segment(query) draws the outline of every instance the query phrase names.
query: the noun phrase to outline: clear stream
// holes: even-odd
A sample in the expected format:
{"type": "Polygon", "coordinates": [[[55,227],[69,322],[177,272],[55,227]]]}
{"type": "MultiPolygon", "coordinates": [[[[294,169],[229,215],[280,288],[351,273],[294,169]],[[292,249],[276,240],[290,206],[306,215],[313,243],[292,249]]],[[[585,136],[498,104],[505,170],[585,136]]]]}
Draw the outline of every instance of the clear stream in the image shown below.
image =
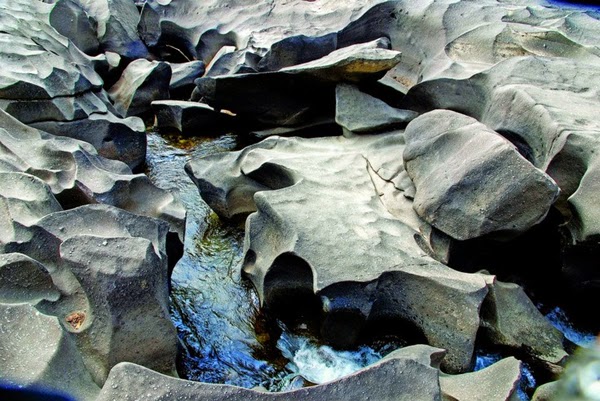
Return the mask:
{"type": "MultiPolygon", "coordinates": [[[[349,374],[380,359],[382,355],[396,348],[399,344],[387,344],[377,350],[364,346],[352,351],[338,351],[319,343],[317,339],[302,332],[292,332],[280,323],[281,336],[274,338],[273,330],[266,330],[258,309],[258,299],[251,285],[241,278],[241,268],[244,232],[242,227],[222,222],[201,199],[195,186],[184,171],[184,165],[190,158],[233,150],[238,147],[235,136],[228,135],[212,138],[189,138],[148,132],[147,174],[157,186],[172,191],[184,204],[188,212],[185,252],[172,273],[171,315],[179,335],[184,352],[178,364],[179,375],[188,379],[202,382],[230,384],[249,388],[260,387],[270,391],[281,391],[302,387],[308,383],[323,383],[349,374]]],[[[561,309],[556,309],[546,316],[574,343],[584,346],[593,342],[595,336],[574,330],[561,309]]],[[[499,354],[478,352],[476,370],[486,367],[502,358],[499,354]]],[[[525,365],[522,376],[522,390],[530,390],[535,387],[535,378],[525,365]]],[[[525,391],[520,391],[521,398],[529,399],[525,391]]]]}

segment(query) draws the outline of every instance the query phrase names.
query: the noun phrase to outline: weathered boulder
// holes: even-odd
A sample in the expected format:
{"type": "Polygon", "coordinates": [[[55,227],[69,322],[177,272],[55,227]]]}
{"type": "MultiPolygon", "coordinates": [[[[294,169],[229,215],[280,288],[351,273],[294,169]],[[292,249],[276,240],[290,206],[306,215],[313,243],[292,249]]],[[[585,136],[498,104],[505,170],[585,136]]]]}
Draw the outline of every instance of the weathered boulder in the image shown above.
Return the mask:
{"type": "Polygon", "coordinates": [[[149,54],[148,50],[143,42],[139,37],[137,28],[140,16],[134,2],[126,0],[72,0],[80,6],[96,23],[96,34],[101,46],[101,51],[108,51],[116,53],[128,59],[148,58],[149,54]]]}
{"type": "Polygon", "coordinates": [[[57,32],[50,24],[52,5],[41,2],[32,3],[21,0],[11,0],[0,5],[0,62],[3,67],[0,73],[0,108],[27,124],[36,124],[58,135],[71,135],[94,144],[102,155],[127,162],[131,168],[137,168],[143,163],[145,156],[145,139],[142,121],[130,119],[124,120],[117,116],[102,88],[103,81],[95,71],[93,61],[74,46],[72,42],[57,32]]]}
{"type": "Polygon", "coordinates": [[[542,171],[536,168],[520,154],[514,145],[473,118],[446,110],[437,110],[425,114],[412,121],[406,128],[406,147],[403,155],[405,167],[416,188],[413,206],[419,216],[432,225],[455,239],[464,240],[491,234],[506,236],[522,233],[543,219],[556,199],[559,191],[554,181],[542,171]]]}
{"type": "Polygon", "coordinates": [[[90,17],[76,0],[57,0],[50,12],[50,25],[58,31],[62,35],[69,39],[82,51],[87,54],[92,55],[98,54],[100,43],[96,34],[96,21],[90,17]]]}
{"type": "Polygon", "coordinates": [[[410,110],[401,110],[391,107],[383,101],[360,91],[359,89],[352,85],[341,83],[336,88],[336,112],[335,116],[336,122],[348,131],[355,133],[360,133],[378,131],[385,129],[397,128],[400,126],[405,125],[413,119],[419,114],[410,110]]]}
{"type": "Polygon", "coordinates": [[[44,313],[57,316],[67,332],[71,333],[88,371],[98,385],[102,385],[111,367],[125,360],[137,362],[165,373],[173,374],[176,351],[176,334],[168,313],[168,286],[166,244],[168,225],[160,220],[135,215],[107,205],[87,205],[66,211],[51,213],[30,226],[22,228],[21,237],[2,243],[1,250],[9,255],[2,272],[18,279],[11,293],[37,304],[37,308],[44,313]],[[27,271],[36,273],[39,278],[35,286],[33,281],[26,286],[22,276],[27,271]],[[16,272],[17,266],[27,270],[16,272]]]}
{"type": "Polygon", "coordinates": [[[533,164],[552,177],[562,190],[556,205],[563,215],[574,241],[583,242],[600,232],[600,218],[594,205],[598,159],[598,137],[600,127],[595,116],[600,104],[597,98],[588,94],[600,90],[595,77],[600,71],[600,64],[589,64],[566,58],[525,57],[512,59],[500,63],[488,71],[463,80],[437,80],[419,85],[408,93],[412,104],[422,104],[427,109],[442,108],[454,110],[473,116],[494,130],[504,135],[517,145],[533,164]]]}
{"type": "Polygon", "coordinates": [[[441,374],[439,379],[442,392],[442,400],[475,401],[517,401],[521,399],[516,391],[518,387],[521,374],[520,369],[522,364],[518,360],[512,357],[508,357],[499,361],[488,367],[479,371],[458,375],[454,375],[441,374]]]}
{"type": "Polygon", "coordinates": [[[42,314],[29,304],[8,305],[0,303],[0,322],[2,329],[2,336],[0,336],[0,358],[2,362],[0,369],[2,379],[4,383],[9,383],[19,386],[38,385],[66,392],[83,401],[93,401],[101,390],[93,381],[83,362],[72,337],[64,330],[56,317],[42,314]]]}
{"type": "Polygon", "coordinates": [[[148,112],[152,101],[158,100],[169,99],[169,84],[172,74],[170,65],[166,62],[148,61],[141,58],[130,63],[126,68],[120,78],[111,88],[108,93],[113,102],[116,109],[123,115],[129,116],[142,114],[148,112]]]}
{"type": "Polygon", "coordinates": [[[247,218],[244,270],[256,287],[263,306],[274,308],[294,303],[293,297],[299,293],[319,295],[326,317],[321,330],[327,340],[340,346],[350,346],[370,320],[395,319],[416,328],[431,345],[449,349],[444,368],[454,372],[466,371],[471,365],[475,338],[479,325],[479,308],[487,292],[485,276],[456,272],[436,262],[418,245],[419,226],[423,224],[410,207],[394,214],[387,210],[373,181],[393,179],[403,170],[401,156],[405,141],[401,132],[350,138],[287,139],[273,137],[240,151],[191,161],[185,168],[199,187],[201,195],[214,210],[226,217],[257,210],[247,218]],[[338,239],[344,237],[344,247],[339,246],[338,239]]]}
{"type": "Polygon", "coordinates": [[[358,372],[333,382],[282,393],[267,393],[238,387],[186,381],[162,375],[141,366],[129,363],[122,363],[114,367],[97,400],[102,401],[112,400],[116,398],[126,401],[137,400],[146,396],[148,389],[152,388],[151,399],[165,401],[186,399],[223,401],[262,400],[301,400],[362,401],[368,397],[382,401],[399,401],[408,400],[440,401],[440,391],[437,377],[439,372],[428,364],[407,358],[391,356],[385,360],[370,366],[358,372]],[[385,379],[386,385],[380,384],[385,379]]]}
{"type": "Polygon", "coordinates": [[[205,73],[205,65],[202,61],[197,60],[184,63],[170,63],[172,74],[169,85],[170,99],[177,99],[188,100],[190,97],[192,92],[195,87],[194,81],[205,73]]]}
{"type": "Polygon", "coordinates": [[[283,68],[275,72],[230,75],[200,78],[196,81],[197,87],[195,96],[203,98],[205,102],[216,109],[227,109],[241,117],[276,126],[296,126],[327,116],[334,116],[335,99],[334,90],[337,83],[343,81],[359,82],[364,81],[375,81],[400,61],[400,53],[386,49],[390,43],[385,38],[337,50],[322,58],[299,65],[283,68]],[[260,101],[248,101],[248,99],[260,99],[260,101]]]}
{"type": "Polygon", "coordinates": [[[317,37],[302,35],[288,37],[272,44],[269,50],[260,60],[257,66],[259,71],[276,71],[286,67],[301,64],[324,57],[337,49],[337,35],[333,33],[317,37]]]}
{"type": "Polygon", "coordinates": [[[490,283],[489,293],[482,306],[481,317],[482,328],[485,332],[485,336],[491,343],[512,348],[528,354],[537,361],[549,365],[550,370],[557,370],[557,366],[568,356],[563,347],[564,335],[551,324],[538,310],[519,285],[511,283],[506,283],[495,280],[490,283]]]}
{"type": "Polygon", "coordinates": [[[154,101],[151,105],[157,119],[156,125],[160,131],[174,131],[189,135],[217,135],[231,130],[236,120],[231,115],[216,111],[208,105],[196,102],[169,100],[164,100],[160,101],[154,101]]]}
{"type": "Polygon", "coordinates": [[[101,158],[90,144],[65,137],[56,137],[27,126],[0,110],[0,172],[23,172],[35,176],[44,181],[64,208],[69,208],[90,203],[102,203],[119,207],[134,213],[158,218],[169,222],[171,231],[179,236],[181,242],[183,241],[185,213],[183,206],[169,193],[153,185],[144,174],[133,175],[125,163],[101,158]]]}

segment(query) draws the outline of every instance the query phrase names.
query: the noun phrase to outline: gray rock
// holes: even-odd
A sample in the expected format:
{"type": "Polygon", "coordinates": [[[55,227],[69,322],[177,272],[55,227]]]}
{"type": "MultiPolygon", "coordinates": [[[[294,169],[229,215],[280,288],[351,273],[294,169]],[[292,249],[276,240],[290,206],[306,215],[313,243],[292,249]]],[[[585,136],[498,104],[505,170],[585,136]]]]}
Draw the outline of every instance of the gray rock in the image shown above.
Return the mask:
{"type": "Polygon", "coordinates": [[[326,56],[337,49],[337,34],[333,33],[318,37],[314,37],[302,35],[288,37],[272,44],[270,49],[262,58],[258,64],[259,71],[276,71],[286,67],[301,64],[321,58],[326,56]]]}
{"type": "Polygon", "coordinates": [[[157,119],[156,125],[160,131],[174,131],[189,135],[215,135],[226,132],[232,128],[235,121],[234,117],[230,115],[216,111],[208,105],[196,102],[169,100],[164,100],[160,101],[154,101],[151,105],[157,119]]]}
{"type": "Polygon", "coordinates": [[[520,369],[522,364],[517,359],[510,357],[501,360],[486,368],[476,372],[462,374],[460,375],[447,375],[442,373],[439,380],[442,391],[442,400],[469,401],[517,401],[521,399],[517,393],[517,389],[521,374],[520,369]]]}
{"type": "Polygon", "coordinates": [[[595,114],[600,106],[599,100],[586,94],[599,89],[595,77],[600,71],[600,64],[588,64],[574,59],[557,58],[527,57],[511,59],[500,63],[488,71],[463,80],[438,80],[421,84],[409,92],[409,96],[415,104],[426,98],[427,108],[443,108],[461,111],[474,117],[496,131],[504,134],[519,146],[535,166],[547,172],[560,187],[561,193],[556,205],[567,222],[567,226],[575,241],[583,242],[600,232],[600,217],[594,204],[597,172],[597,147],[596,138],[600,130],[595,114]]]}
{"type": "Polygon", "coordinates": [[[90,55],[98,54],[100,44],[96,32],[96,24],[94,20],[88,16],[84,9],[74,0],[59,0],[54,3],[54,7],[50,13],[50,25],[56,29],[60,34],[68,38],[83,52],[90,55]]]}
{"type": "Polygon", "coordinates": [[[567,355],[562,345],[564,338],[563,334],[551,324],[538,310],[520,286],[512,283],[505,283],[495,280],[490,285],[488,295],[482,306],[481,321],[482,327],[485,331],[485,337],[495,344],[512,348],[528,354],[539,361],[552,365],[559,365],[567,355]]]}
{"type": "MultiPolygon", "coordinates": [[[[17,284],[21,297],[37,303],[41,295],[46,294],[36,307],[44,313],[58,317],[66,331],[72,334],[87,370],[98,385],[103,384],[111,367],[125,360],[138,362],[165,373],[174,374],[177,338],[168,313],[168,286],[166,244],[168,228],[166,223],[152,218],[139,216],[105,205],[88,205],[66,211],[51,213],[29,227],[23,227],[22,237],[2,244],[1,250],[8,253],[27,255],[15,261],[11,270],[1,269],[10,277],[22,278],[13,269],[19,265],[28,272],[40,271],[37,285],[26,288],[17,284]],[[40,264],[52,279],[48,283],[40,264]]],[[[18,288],[12,290],[16,295],[18,288]]]]}
{"type": "Polygon", "coordinates": [[[546,383],[538,387],[535,391],[532,397],[531,401],[558,401],[555,396],[559,391],[560,387],[560,383],[556,381],[546,383]]]}
{"type": "Polygon", "coordinates": [[[412,110],[401,110],[391,107],[383,101],[362,92],[353,85],[345,84],[339,84],[336,88],[336,122],[347,130],[354,133],[359,133],[379,131],[404,125],[419,115],[412,110]]]}
{"type": "Polygon", "coordinates": [[[144,174],[133,175],[125,163],[101,158],[90,144],[64,137],[55,137],[24,125],[4,112],[0,111],[0,172],[25,172],[35,176],[46,182],[55,196],[65,209],[89,203],[103,203],[122,208],[131,212],[158,218],[169,222],[171,229],[183,242],[185,213],[183,206],[169,193],[153,185],[144,174]]]}
{"type": "Polygon", "coordinates": [[[97,29],[96,33],[101,45],[102,50],[116,53],[126,58],[130,59],[145,58],[149,56],[149,52],[145,45],[138,35],[137,28],[140,16],[134,2],[126,0],[71,0],[78,4],[90,17],[94,19],[97,25],[97,29]]]}
{"type": "Polygon", "coordinates": [[[2,336],[0,336],[0,358],[2,362],[0,369],[3,382],[21,386],[34,385],[42,386],[68,393],[81,401],[93,401],[101,390],[93,381],[86,369],[71,336],[64,330],[56,317],[41,314],[29,304],[9,305],[0,303],[0,322],[2,329],[2,336]]]}
{"type": "Polygon", "coordinates": [[[364,401],[367,397],[381,401],[407,401],[411,400],[440,401],[440,393],[437,379],[438,371],[431,367],[410,359],[400,358],[390,358],[339,380],[320,385],[282,393],[268,393],[225,385],[219,385],[186,381],[164,376],[138,365],[123,363],[114,367],[97,400],[106,401],[117,398],[126,401],[138,400],[146,396],[148,389],[152,388],[151,399],[163,401],[178,400],[190,398],[200,401],[207,400],[219,401],[266,400],[297,400],[364,401]],[[387,385],[380,385],[384,380],[387,385]]]}
{"type": "Polygon", "coordinates": [[[111,88],[108,93],[113,102],[116,109],[123,115],[129,116],[142,114],[149,111],[151,102],[157,100],[169,99],[169,84],[171,77],[171,68],[169,64],[165,62],[149,61],[142,59],[138,59],[129,64],[122,74],[120,79],[111,88]]]}
{"type": "Polygon", "coordinates": [[[403,213],[393,214],[385,208],[372,181],[395,178],[402,169],[401,157],[404,139],[400,132],[351,138],[286,139],[273,137],[240,151],[192,161],[186,168],[208,205],[226,218],[256,210],[247,220],[246,229],[244,271],[254,284],[264,306],[275,308],[298,291],[320,296],[326,316],[322,332],[330,342],[343,346],[351,345],[367,322],[387,317],[407,322],[421,332],[431,345],[450,350],[443,367],[453,372],[465,371],[470,368],[475,338],[479,325],[479,308],[487,292],[484,276],[458,273],[438,263],[422,250],[416,240],[421,223],[412,208],[405,208],[403,213]],[[339,246],[339,238],[343,238],[344,246],[339,246]]]}
{"type": "Polygon", "coordinates": [[[388,42],[385,38],[367,43],[353,46],[335,51],[320,59],[296,66],[284,68],[276,72],[245,74],[201,78],[196,81],[197,87],[195,96],[203,98],[205,102],[216,109],[227,109],[243,117],[263,123],[278,126],[298,126],[334,113],[334,88],[336,83],[343,81],[361,82],[377,80],[400,60],[400,52],[387,50],[388,42]],[[248,99],[261,99],[250,103],[248,99]]]}
{"type": "Polygon", "coordinates": [[[17,253],[10,253],[8,254],[0,254],[0,303],[11,304],[26,303],[35,304],[43,300],[52,301],[58,300],[60,294],[54,285],[51,276],[44,265],[25,255],[17,253]]]}
{"type": "Polygon", "coordinates": [[[171,98],[180,98],[184,100],[187,100],[195,86],[194,84],[194,80],[202,76],[205,71],[205,65],[202,61],[196,60],[191,62],[177,64],[171,63],[172,74],[169,85],[169,89],[171,98]]]}
{"type": "MultiPolygon", "coordinates": [[[[223,46],[234,46],[249,53],[257,53],[262,57],[273,44],[292,36],[318,37],[336,32],[344,27],[378,1],[340,3],[332,0],[321,1],[317,3],[307,1],[293,4],[256,3],[249,6],[246,2],[238,0],[229,2],[226,8],[217,0],[199,2],[191,0],[166,1],[158,0],[145,1],[141,15],[139,27],[141,36],[150,47],[156,47],[166,43],[178,48],[190,58],[200,59],[207,64],[223,46]]],[[[323,43],[318,38],[316,43],[323,43]]]]}
{"type": "Polygon", "coordinates": [[[542,171],[536,168],[522,156],[514,145],[473,118],[445,110],[437,110],[425,114],[412,121],[406,128],[406,147],[403,154],[406,170],[417,188],[413,206],[420,217],[432,225],[455,239],[464,240],[495,233],[504,236],[516,235],[525,231],[543,219],[556,199],[559,191],[554,181],[542,171]]]}
{"type": "MultiPolygon", "coordinates": [[[[114,115],[114,111],[102,89],[103,81],[94,70],[96,60],[86,56],[65,37],[61,35],[50,25],[53,7],[58,7],[58,18],[64,16],[60,9],[62,2],[52,5],[40,2],[32,3],[21,0],[11,0],[0,5],[0,30],[4,39],[0,48],[0,62],[3,67],[0,73],[0,108],[27,124],[38,124],[58,135],[71,135],[95,144],[97,150],[108,157],[121,158],[133,168],[139,168],[145,157],[145,137],[140,129],[141,121],[123,120],[114,115]]],[[[85,40],[85,33],[80,37],[85,40]]]]}
{"type": "Polygon", "coordinates": [[[175,329],[170,319],[168,304],[168,283],[166,255],[154,247],[153,243],[144,238],[108,238],[96,235],[83,235],[67,238],[60,246],[60,254],[63,262],[75,276],[85,292],[91,307],[85,314],[85,321],[71,325],[72,332],[76,333],[77,342],[89,370],[97,383],[103,383],[112,367],[122,361],[137,363],[159,372],[175,375],[175,358],[177,351],[177,338],[175,329]]]}

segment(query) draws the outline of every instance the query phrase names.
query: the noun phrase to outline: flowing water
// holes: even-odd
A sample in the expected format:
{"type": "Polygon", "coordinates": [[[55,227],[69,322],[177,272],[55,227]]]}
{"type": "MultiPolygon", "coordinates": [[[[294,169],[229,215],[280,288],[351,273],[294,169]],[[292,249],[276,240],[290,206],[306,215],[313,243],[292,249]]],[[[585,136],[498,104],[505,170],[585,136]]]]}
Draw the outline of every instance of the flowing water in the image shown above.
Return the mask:
{"type": "MultiPolygon", "coordinates": [[[[188,212],[184,255],[175,267],[172,276],[171,313],[180,338],[183,350],[178,366],[180,375],[191,380],[213,383],[225,383],[249,388],[260,387],[270,391],[288,390],[311,384],[327,382],[351,373],[378,360],[385,354],[402,345],[391,342],[376,345],[377,350],[364,346],[352,351],[338,351],[322,344],[306,330],[290,330],[279,321],[273,331],[258,310],[258,299],[251,285],[241,277],[241,271],[244,231],[241,226],[221,221],[201,199],[195,186],[184,172],[184,165],[190,158],[233,150],[238,147],[235,135],[226,135],[214,138],[185,138],[178,136],[162,136],[151,132],[148,136],[147,174],[156,185],[171,191],[182,201],[188,212]]],[[[594,340],[594,334],[576,330],[562,310],[557,308],[547,314],[548,319],[572,342],[581,346],[589,346],[594,340]]],[[[523,364],[520,397],[526,400],[537,384],[528,365],[523,364]]],[[[492,351],[478,350],[475,370],[483,369],[502,358],[501,354],[492,351]]]]}
{"type": "Polygon", "coordinates": [[[301,334],[289,330],[281,323],[277,329],[278,338],[267,329],[258,311],[258,299],[251,285],[241,277],[241,267],[244,232],[243,227],[221,221],[201,199],[195,186],[184,171],[184,165],[191,158],[232,150],[238,147],[235,136],[227,135],[215,138],[185,138],[174,135],[162,136],[151,131],[148,136],[147,174],[157,186],[171,191],[181,200],[188,212],[184,255],[172,272],[171,314],[184,350],[178,364],[179,375],[191,380],[213,383],[225,383],[249,388],[262,387],[271,391],[289,390],[306,384],[327,382],[351,373],[381,358],[380,354],[365,346],[355,351],[337,351],[318,343],[317,339],[305,333],[301,334]]]}

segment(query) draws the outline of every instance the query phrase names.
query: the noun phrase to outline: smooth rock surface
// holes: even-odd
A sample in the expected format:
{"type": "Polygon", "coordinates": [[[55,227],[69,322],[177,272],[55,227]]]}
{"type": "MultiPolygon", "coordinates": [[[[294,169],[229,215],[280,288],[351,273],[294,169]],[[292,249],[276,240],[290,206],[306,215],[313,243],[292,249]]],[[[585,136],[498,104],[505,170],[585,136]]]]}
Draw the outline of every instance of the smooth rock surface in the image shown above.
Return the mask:
{"type": "Polygon", "coordinates": [[[334,115],[335,99],[334,88],[337,83],[343,81],[359,82],[364,81],[375,81],[400,61],[400,52],[386,49],[390,42],[386,39],[379,39],[371,42],[352,46],[335,51],[320,59],[272,72],[218,76],[201,78],[196,81],[197,87],[195,96],[201,96],[208,104],[216,109],[224,109],[229,110],[244,118],[275,126],[296,126],[321,117],[334,115]],[[248,101],[248,99],[261,99],[258,101],[248,101]]]}
{"type": "Polygon", "coordinates": [[[175,99],[189,100],[192,92],[195,87],[194,81],[205,73],[205,65],[202,61],[196,60],[184,63],[170,63],[172,74],[169,84],[170,98],[175,99]]]}
{"type": "Polygon", "coordinates": [[[151,101],[169,99],[169,84],[172,74],[170,65],[165,62],[149,61],[142,59],[137,59],[129,64],[117,82],[111,88],[108,93],[113,102],[115,107],[122,115],[127,116],[139,115],[147,112],[150,108],[151,101]]]}
{"type": "Polygon", "coordinates": [[[90,55],[94,55],[98,53],[100,44],[96,32],[95,25],[96,23],[76,1],[72,0],[59,0],[55,2],[51,12],[49,21],[51,26],[55,28],[60,34],[68,38],[83,52],[90,55]]]}
{"type": "Polygon", "coordinates": [[[521,399],[516,391],[519,384],[521,364],[517,359],[510,357],[501,360],[486,368],[476,372],[462,374],[453,376],[444,374],[440,374],[440,384],[443,393],[442,400],[475,401],[517,401],[521,399]]]}
{"type": "Polygon", "coordinates": [[[134,213],[159,218],[168,222],[172,230],[183,242],[185,211],[179,202],[169,193],[153,185],[144,174],[133,175],[125,163],[101,158],[90,144],[64,137],[55,137],[25,125],[0,110],[0,172],[24,172],[35,176],[44,181],[64,208],[68,208],[91,203],[102,203],[119,207],[134,213]]]}
{"type": "Polygon", "coordinates": [[[412,121],[406,128],[406,145],[403,156],[406,169],[416,188],[413,206],[419,216],[432,225],[455,239],[464,240],[495,233],[506,236],[522,233],[543,219],[558,196],[559,190],[552,179],[521,156],[514,145],[473,118],[446,110],[437,110],[425,114],[412,121]]]}
{"type": "Polygon", "coordinates": [[[25,255],[17,253],[9,253],[7,254],[0,254],[0,303],[11,304],[28,303],[35,304],[43,300],[54,301],[58,300],[60,294],[53,284],[51,276],[44,265],[25,255]]]}
{"type": "Polygon", "coordinates": [[[139,400],[147,395],[148,389],[152,387],[152,399],[161,401],[180,400],[190,398],[200,401],[207,400],[217,401],[276,400],[297,400],[364,401],[366,396],[381,401],[410,401],[414,400],[440,401],[440,392],[437,380],[438,371],[428,365],[409,359],[398,357],[385,360],[339,380],[320,385],[282,393],[268,393],[225,385],[218,385],[185,381],[161,375],[141,366],[128,363],[122,363],[113,368],[110,375],[97,400],[106,401],[118,398],[125,401],[139,400]],[[381,385],[382,380],[386,380],[386,386],[381,385]]]}
{"type": "Polygon", "coordinates": [[[235,118],[230,115],[216,111],[208,105],[196,102],[169,100],[163,100],[161,101],[154,101],[151,105],[157,119],[156,125],[159,130],[166,132],[179,132],[185,135],[204,136],[212,136],[226,132],[234,126],[235,118]]]}
{"type": "Polygon", "coordinates": [[[0,303],[0,358],[2,362],[0,370],[3,381],[16,385],[40,385],[67,392],[81,401],[91,401],[96,399],[100,389],[92,380],[84,365],[72,338],[62,328],[56,317],[44,315],[28,304],[8,305],[0,303]]]}
{"type": "Polygon", "coordinates": [[[526,57],[511,59],[498,64],[488,71],[463,80],[436,80],[419,85],[408,93],[413,103],[426,105],[426,109],[441,108],[454,110],[471,115],[496,131],[504,134],[521,147],[535,166],[547,172],[562,190],[557,204],[575,241],[583,242],[600,232],[600,218],[597,214],[594,197],[598,173],[598,149],[597,138],[600,131],[596,116],[600,104],[597,98],[591,94],[600,91],[596,77],[600,70],[600,64],[588,64],[580,61],[563,58],[526,57]],[[425,98],[429,99],[424,103],[420,103],[425,98]]]}
{"type": "Polygon", "coordinates": [[[40,2],[33,3],[21,0],[10,0],[0,5],[0,61],[3,67],[0,71],[0,108],[27,124],[38,124],[58,135],[71,135],[94,144],[99,152],[107,157],[119,159],[128,163],[131,168],[139,168],[145,156],[145,137],[139,127],[144,124],[138,120],[124,120],[117,116],[102,88],[103,81],[94,69],[94,60],[84,54],[70,41],[55,30],[51,25],[53,5],[40,2]]]}
{"type": "Polygon", "coordinates": [[[362,92],[354,86],[347,84],[339,84],[336,88],[336,122],[347,130],[354,133],[360,133],[378,131],[405,125],[413,119],[419,114],[410,110],[401,110],[391,107],[381,100],[362,92]]]}

